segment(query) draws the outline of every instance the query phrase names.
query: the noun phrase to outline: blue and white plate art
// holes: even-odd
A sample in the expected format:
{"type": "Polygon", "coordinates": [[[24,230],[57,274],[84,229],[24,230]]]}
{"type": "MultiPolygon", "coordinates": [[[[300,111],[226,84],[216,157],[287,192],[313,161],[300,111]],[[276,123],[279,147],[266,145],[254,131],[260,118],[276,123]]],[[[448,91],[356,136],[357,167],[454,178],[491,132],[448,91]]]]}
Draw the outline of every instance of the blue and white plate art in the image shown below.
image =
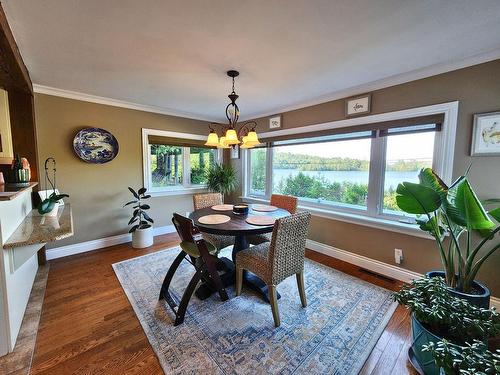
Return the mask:
{"type": "Polygon", "coordinates": [[[109,132],[100,128],[87,128],[78,132],[73,141],[74,150],[78,157],[84,161],[90,163],[101,164],[106,163],[112,160],[117,156],[119,149],[118,143],[115,137],[109,132]]]}

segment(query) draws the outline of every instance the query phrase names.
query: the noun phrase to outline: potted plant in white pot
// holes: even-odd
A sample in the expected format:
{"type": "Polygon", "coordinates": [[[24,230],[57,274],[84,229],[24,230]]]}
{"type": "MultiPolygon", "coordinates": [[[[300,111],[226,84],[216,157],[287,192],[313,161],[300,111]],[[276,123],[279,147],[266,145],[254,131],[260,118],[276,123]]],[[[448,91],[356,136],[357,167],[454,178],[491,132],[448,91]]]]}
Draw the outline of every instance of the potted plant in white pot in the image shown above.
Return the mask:
{"type": "Polygon", "coordinates": [[[56,184],[56,160],[52,157],[50,157],[45,160],[44,166],[45,174],[45,191],[40,192],[42,199],[43,199],[37,207],[38,211],[41,215],[53,217],[53,216],[57,216],[59,206],[64,203],[62,199],[70,196],[67,194],[60,194],[57,189],[56,184]],[[52,169],[52,180],[49,176],[49,168],[48,166],[51,161],[53,166],[52,169]],[[50,184],[50,190],[48,190],[48,184],[50,184]]]}
{"type": "MultiPolygon", "coordinates": [[[[474,192],[467,178],[467,174],[458,178],[449,188],[431,168],[425,168],[419,172],[419,183],[404,182],[398,185],[396,199],[398,207],[407,213],[416,215],[416,221],[420,228],[434,237],[440,254],[443,271],[428,272],[429,277],[439,276],[444,278],[449,288],[449,292],[478,306],[489,308],[490,292],[488,288],[475,279],[481,267],[490,256],[500,248],[499,234],[500,230],[500,207],[487,211],[474,192]]],[[[489,203],[498,203],[498,200],[490,200],[489,203]]]]}
{"type": "Polygon", "coordinates": [[[134,198],[134,200],[127,202],[124,206],[132,205],[134,210],[131,218],[127,224],[132,226],[129,231],[132,235],[132,246],[135,248],[143,248],[151,246],[153,243],[153,225],[154,221],[145,211],[150,209],[149,205],[142,202],[152,196],[146,194],[146,188],[141,188],[136,192],[132,187],[128,187],[134,198]]]}

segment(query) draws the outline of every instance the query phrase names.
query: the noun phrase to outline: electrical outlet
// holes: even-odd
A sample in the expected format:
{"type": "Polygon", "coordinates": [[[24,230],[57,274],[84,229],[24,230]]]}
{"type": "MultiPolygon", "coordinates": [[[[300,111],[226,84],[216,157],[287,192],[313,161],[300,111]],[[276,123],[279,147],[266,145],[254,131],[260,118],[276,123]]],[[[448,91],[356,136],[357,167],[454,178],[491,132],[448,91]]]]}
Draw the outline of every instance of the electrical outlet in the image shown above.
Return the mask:
{"type": "Polygon", "coordinates": [[[403,260],[403,250],[401,249],[394,249],[395,263],[397,264],[401,264],[403,260]]]}

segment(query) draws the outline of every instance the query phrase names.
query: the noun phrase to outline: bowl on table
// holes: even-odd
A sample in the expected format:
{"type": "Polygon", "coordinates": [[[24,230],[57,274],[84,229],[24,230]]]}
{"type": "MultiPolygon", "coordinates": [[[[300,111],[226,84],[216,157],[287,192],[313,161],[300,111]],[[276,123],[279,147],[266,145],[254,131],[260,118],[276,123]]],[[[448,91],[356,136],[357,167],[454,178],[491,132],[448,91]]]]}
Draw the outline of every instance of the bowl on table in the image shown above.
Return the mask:
{"type": "Polygon", "coordinates": [[[233,213],[237,215],[247,215],[249,211],[249,206],[246,204],[235,204],[233,207],[233,213]]]}

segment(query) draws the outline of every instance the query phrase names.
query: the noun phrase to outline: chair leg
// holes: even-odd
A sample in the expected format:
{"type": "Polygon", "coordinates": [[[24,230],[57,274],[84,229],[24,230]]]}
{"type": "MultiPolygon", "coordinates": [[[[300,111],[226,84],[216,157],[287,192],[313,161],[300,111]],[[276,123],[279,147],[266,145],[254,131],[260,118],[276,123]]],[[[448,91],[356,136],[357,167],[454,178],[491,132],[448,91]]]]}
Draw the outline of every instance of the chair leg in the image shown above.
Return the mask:
{"type": "Polygon", "coordinates": [[[274,285],[268,285],[269,296],[269,300],[270,300],[275,327],[279,327],[280,325],[280,320],[278,307],[277,298],[277,293],[276,286],[274,285]]]}
{"type": "Polygon", "coordinates": [[[176,314],[176,318],[174,324],[176,326],[183,323],[188,304],[197,285],[201,278],[201,270],[197,270],[197,271],[193,276],[184,292],[176,314]]]}
{"type": "MultiPolygon", "coordinates": [[[[186,254],[184,251],[181,251],[174,260],[169,269],[165,277],[160,291],[159,300],[160,300],[166,297],[170,298],[171,301],[172,300],[168,291],[170,283],[171,283],[172,279],[180,264],[184,258],[186,254]]],[[[175,306],[175,301],[174,304],[175,306]]]]}
{"type": "Polygon", "coordinates": [[[243,268],[236,267],[236,296],[242,295],[241,294],[242,290],[243,272],[243,268]]]}
{"type": "Polygon", "coordinates": [[[222,301],[225,301],[229,298],[223,284],[217,271],[216,262],[215,264],[215,259],[210,256],[205,260],[205,262],[206,268],[217,290],[222,301]]]}
{"type": "Polygon", "coordinates": [[[301,303],[303,308],[307,307],[306,295],[305,293],[304,278],[304,274],[302,270],[301,272],[297,273],[296,276],[298,288],[300,296],[301,303]]]}

